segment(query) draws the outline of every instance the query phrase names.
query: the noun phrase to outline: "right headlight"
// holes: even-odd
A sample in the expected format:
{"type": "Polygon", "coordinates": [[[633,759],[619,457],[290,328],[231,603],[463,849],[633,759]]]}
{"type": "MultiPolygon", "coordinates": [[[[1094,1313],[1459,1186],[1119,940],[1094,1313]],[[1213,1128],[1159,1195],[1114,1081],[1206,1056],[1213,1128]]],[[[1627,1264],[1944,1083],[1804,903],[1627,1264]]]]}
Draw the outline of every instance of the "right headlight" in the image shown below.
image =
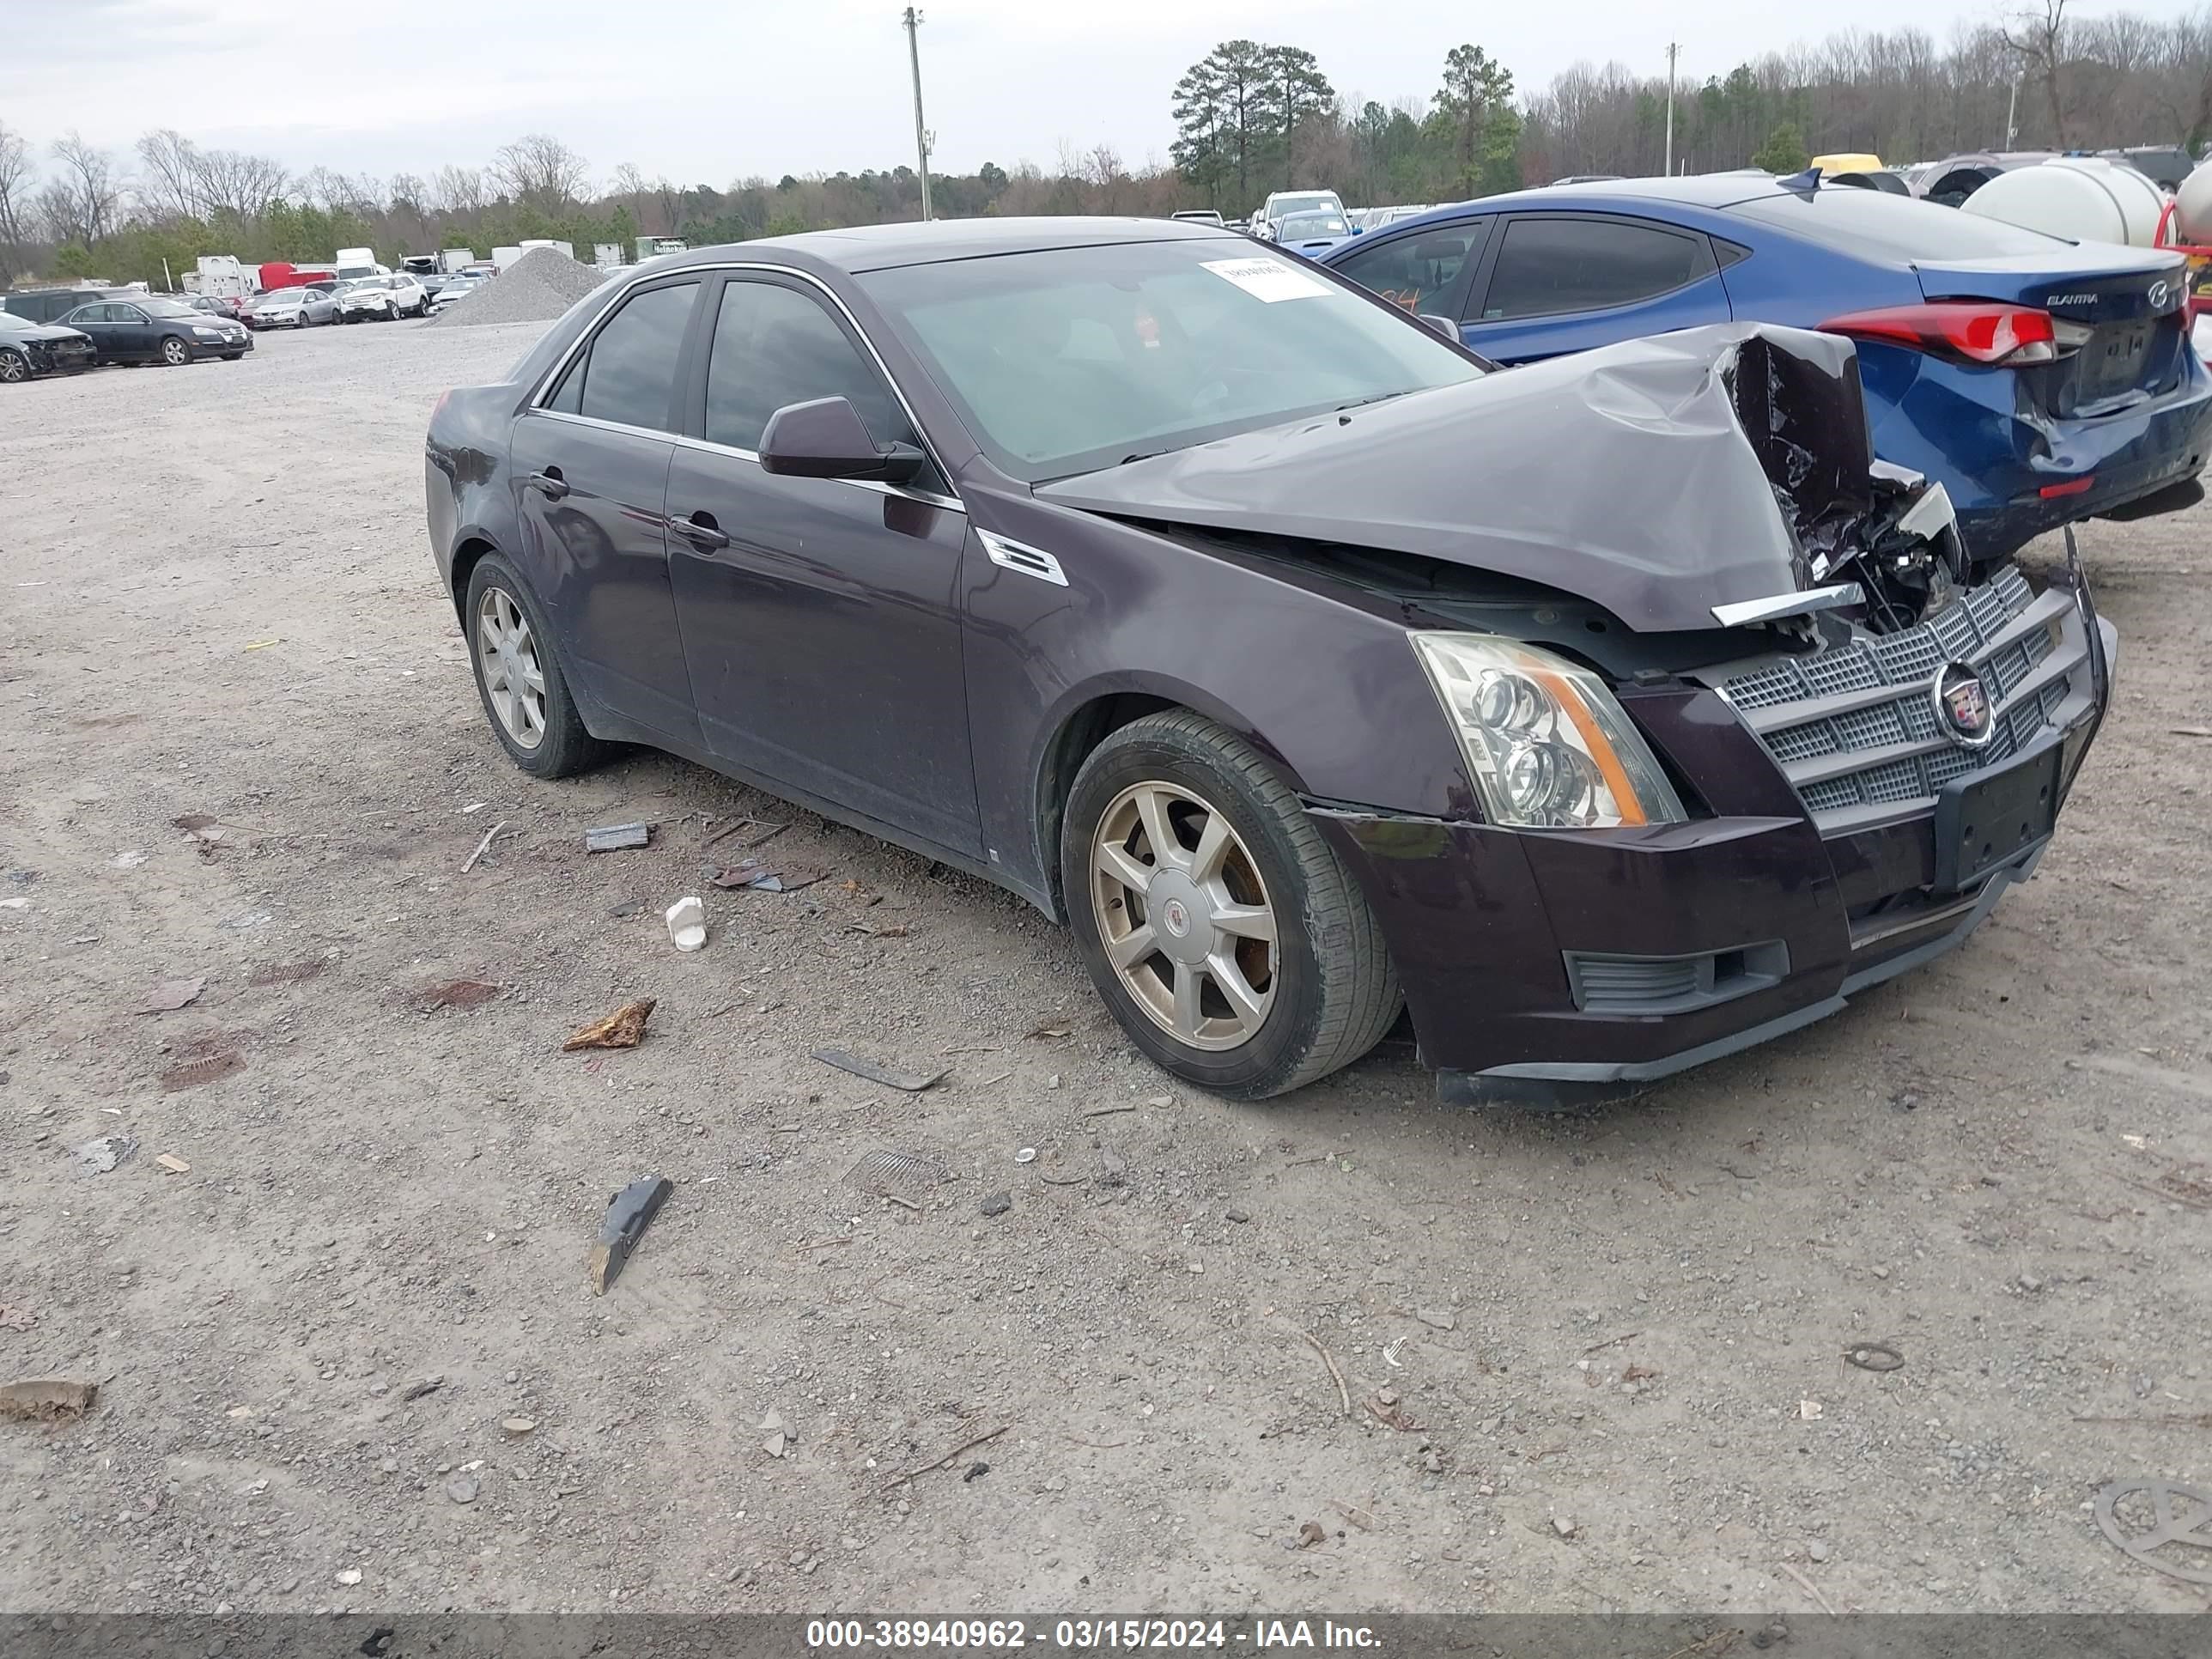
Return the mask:
{"type": "Polygon", "coordinates": [[[1681,822],[1687,815],[1666,775],[1613,694],[1595,675],[1564,658],[1525,644],[1486,635],[1415,631],[1411,641],[1453,725],[1490,822],[1505,827],[1581,829],[1681,822]]]}

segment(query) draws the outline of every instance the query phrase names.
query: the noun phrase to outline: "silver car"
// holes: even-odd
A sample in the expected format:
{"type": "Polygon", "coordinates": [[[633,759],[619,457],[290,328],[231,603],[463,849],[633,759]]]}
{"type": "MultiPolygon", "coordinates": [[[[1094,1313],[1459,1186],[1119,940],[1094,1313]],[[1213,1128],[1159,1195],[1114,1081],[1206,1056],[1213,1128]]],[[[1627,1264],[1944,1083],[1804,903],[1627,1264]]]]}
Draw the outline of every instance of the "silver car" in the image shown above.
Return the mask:
{"type": "Polygon", "coordinates": [[[258,330],[288,327],[302,328],[333,324],[338,320],[338,307],[331,294],[313,288],[296,287],[272,290],[257,298],[243,314],[248,325],[258,330]]]}

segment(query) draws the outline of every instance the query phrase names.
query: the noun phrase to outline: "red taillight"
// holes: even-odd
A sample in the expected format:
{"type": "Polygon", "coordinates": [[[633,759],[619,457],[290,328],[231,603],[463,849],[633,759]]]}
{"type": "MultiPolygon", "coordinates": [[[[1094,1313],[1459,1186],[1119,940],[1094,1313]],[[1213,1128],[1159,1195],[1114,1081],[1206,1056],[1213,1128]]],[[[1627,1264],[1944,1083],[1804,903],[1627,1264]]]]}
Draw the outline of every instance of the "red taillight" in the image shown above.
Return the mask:
{"type": "Polygon", "coordinates": [[[1984,366],[2013,366],[2052,362],[2058,355],[2054,320],[2046,312],[2010,304],[1976,301],[1941,301],[1869,310],[1837,317],[1822,325],[1822,330],[1858,338],[1905,346],[1956,361],[1984,366]]]}

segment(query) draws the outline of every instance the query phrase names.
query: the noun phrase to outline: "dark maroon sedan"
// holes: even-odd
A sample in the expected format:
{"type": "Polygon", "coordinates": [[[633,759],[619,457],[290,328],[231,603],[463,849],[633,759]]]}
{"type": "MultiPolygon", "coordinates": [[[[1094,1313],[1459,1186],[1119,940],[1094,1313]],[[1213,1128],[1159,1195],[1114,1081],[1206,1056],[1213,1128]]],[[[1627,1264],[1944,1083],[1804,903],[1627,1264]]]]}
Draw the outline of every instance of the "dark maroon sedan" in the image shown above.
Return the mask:
{"type": "Polygon", "coordinates": [[[1456,1099],[1616,1093],[1833,1013],[1852,993],[1958,944],[2041,856],[2106,703],[2115,641],[2071,568],[2040,593],[2008,565],[1978,586],[1942,489],[1872,461],[1849,342],[1756,325],[1695,330],[1504,373],[1334,276],[1206,226],[1060,218],[887,226],[756,242],[655,261],[575,306],[502,383],[448,393],[428,434],[428,528],[498,740],[526,771],[560,776],[624,740],[668,750],[1002,884],[1071,924],[1099,991],[1138,1046],[1176,1076],[1234,1097],[1279,1094],[1357,1059],[1407,1009],[1425,1059],[1456,1099]]]}

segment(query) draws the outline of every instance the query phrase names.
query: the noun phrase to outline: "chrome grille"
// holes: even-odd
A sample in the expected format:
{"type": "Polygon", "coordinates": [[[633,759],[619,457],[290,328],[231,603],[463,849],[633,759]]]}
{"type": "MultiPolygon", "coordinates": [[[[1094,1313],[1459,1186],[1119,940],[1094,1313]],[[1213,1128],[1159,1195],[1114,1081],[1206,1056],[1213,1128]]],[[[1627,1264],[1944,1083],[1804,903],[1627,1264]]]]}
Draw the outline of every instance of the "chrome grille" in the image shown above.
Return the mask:
{"type": "Polygon", "coordinates": [[[1789,775],[1815,816],[1926,799],[1966,772],[2002,762],[2033,743],[2065,702],[2071,681],[2086,674],[2087,646],[2077,625],[2066,622],[2065,659],[2052,674],[2055,627],[2074,614],[2063,592],[2037,597],[2019,571],[2008,567],[1912,629],[1890,635],[1864,636],[1814,654],[1717,671],[1714,678],[1789,775]],[[1929,686],[1941,665],[1964,660],[1983,678],[1996,710],[1992,741],[1979,750],[1955,746],[1942,733],[1929,686]]]}

